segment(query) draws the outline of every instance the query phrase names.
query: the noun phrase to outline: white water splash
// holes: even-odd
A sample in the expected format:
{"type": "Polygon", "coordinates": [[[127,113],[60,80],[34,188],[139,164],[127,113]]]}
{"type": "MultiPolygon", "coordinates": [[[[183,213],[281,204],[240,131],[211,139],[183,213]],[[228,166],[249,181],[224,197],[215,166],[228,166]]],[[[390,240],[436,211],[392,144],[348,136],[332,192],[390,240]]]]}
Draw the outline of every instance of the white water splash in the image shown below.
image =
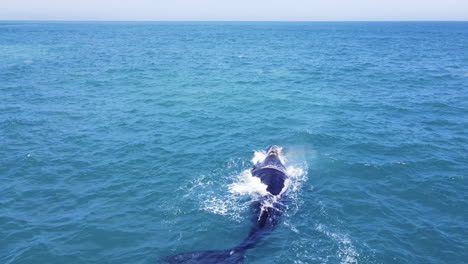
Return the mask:
{"type": "Polygon", "coordinates": [[[254,154],[254,156],[251,161],[254,165],[258,163],[260,163],[264,161],[266,157],[267,156],[265,151],[255,151],[254,154]]]}
{"type": "Polygon", "coordinates": [[[238,181],[229,185],[229,191],[234,194],[246,195],[245,194],[253,196],[256,195],[268,195],[267,189],[267,185],[263,184],[259,178],[252,175],[250,169],[247,169],[242,172],[238,178],[238,181]]]}
{"type": "MultiPolygon", "coordinates": [[[[220,176],[214,176],[219,180],[213,185],[218,185],[217,189],[212,189],[217,186],[208,186],[214,182],[208,181],[204,185],[202,181],[193,181],[196,189],[198,198],[202,199],[201,205],[202,209],[210,212],[216,214],[228,216],[232,219],[240,222],[245,218],[240,215],[247,210],[252,201],[258,200],[268,194],[266,185],[262,183],[258,177],[254,177],[251,173],[251,164],[246,164],[241,160],[231,160],[228,164],[228,171],[239,169],[243,167],[240,171],[220,176]],[[226,192],[218,191],[224,188],[220,185],[228,186],[226,192]]],[[[285,182],[285,187],[281,192],[287,194],[291,206],[297,208],[300,203],[297,198],[301,186],[307,179],[307,164],[304,162],[289,162],[285,155],[280,155],[281,162],[287,165],[286,170],[288,178],[285,182]]],[[[266,157],[266,151],[255,151],[251,163],[254,165],[263,162],[266,157]]],[[[297,210],[293,210],[292,215],[297,210]]],[[[291,211],[286,214],[291,214],[291,211]]]]}

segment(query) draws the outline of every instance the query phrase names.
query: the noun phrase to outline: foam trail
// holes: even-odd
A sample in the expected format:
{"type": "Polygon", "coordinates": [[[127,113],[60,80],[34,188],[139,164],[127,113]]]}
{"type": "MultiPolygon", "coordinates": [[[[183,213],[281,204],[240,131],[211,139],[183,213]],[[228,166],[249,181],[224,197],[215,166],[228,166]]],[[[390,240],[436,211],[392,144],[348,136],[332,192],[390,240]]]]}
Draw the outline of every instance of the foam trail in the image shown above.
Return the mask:
{"type": "Polygon", "coordinates": [[[326,230],[326,229],[323,225],[319,224],[316,229],[320,232],[326,235],[336,242],[338,245],[339,249],[337,253],[338,257],[342,258],[340,264],[356,264],[358,263],[357,258],[359,255],[357,251],[355,249],[350,239],[347,235],[337,233],[326,230]]]}

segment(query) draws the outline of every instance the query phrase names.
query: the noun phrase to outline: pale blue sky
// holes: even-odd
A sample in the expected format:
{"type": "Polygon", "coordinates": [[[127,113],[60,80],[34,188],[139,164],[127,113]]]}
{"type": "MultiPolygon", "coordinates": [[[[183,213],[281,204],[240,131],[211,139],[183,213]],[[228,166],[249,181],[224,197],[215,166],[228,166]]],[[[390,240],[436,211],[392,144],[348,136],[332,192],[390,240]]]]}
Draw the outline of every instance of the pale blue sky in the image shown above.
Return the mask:
{"type": "Polygon", "coordinates": [[[134,20],[179,21],[239,21],[333,21],[378,20],[382,21],[395,20],[468,20],[468,0],[169,0],[165,1],[161,0],[0,0],[0,20],[134,20]]]}

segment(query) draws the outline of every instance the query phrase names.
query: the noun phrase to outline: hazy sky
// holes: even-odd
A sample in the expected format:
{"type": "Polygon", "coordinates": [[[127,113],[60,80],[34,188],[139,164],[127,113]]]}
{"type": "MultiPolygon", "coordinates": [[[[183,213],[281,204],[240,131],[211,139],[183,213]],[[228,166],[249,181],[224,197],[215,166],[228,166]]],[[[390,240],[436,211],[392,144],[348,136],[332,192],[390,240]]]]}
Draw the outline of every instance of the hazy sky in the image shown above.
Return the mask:
{"type": "Polygon", "coordinates": [[[235,20],[260,21],[265,20],[298,21],[361,20],[468,20],[468,0],[0,0],[0,20],[145,20],[204,20],[228,21],[235,20]]]}

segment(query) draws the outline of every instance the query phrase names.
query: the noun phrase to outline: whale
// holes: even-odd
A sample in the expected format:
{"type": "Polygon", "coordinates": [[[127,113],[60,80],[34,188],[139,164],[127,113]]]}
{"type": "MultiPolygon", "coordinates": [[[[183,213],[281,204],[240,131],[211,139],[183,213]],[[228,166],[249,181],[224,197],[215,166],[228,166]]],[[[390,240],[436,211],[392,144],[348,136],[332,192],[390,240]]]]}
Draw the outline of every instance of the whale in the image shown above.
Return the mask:
{"type": "Polygon", "coordinates": [[[245,253],[256,246],[258,242],[272,232],[279,223],[285,210],[284,203],[288,177],[283,154],[283,148],[274,144],[265,150],[266,156],[264,160],[255,164],[250,170],[253,177],[259,178],[266,187],[266,193],[262,194],[261,198],[254,201],[250,206],[252,213],[252,226],[246,238],[236,246],[228,249],[220,250],[196,251],[169,256],[159,259],[158,263],[183,264],[213,264],[217,263],[236,264],[244,263],[245,259],[245,253]]]}

